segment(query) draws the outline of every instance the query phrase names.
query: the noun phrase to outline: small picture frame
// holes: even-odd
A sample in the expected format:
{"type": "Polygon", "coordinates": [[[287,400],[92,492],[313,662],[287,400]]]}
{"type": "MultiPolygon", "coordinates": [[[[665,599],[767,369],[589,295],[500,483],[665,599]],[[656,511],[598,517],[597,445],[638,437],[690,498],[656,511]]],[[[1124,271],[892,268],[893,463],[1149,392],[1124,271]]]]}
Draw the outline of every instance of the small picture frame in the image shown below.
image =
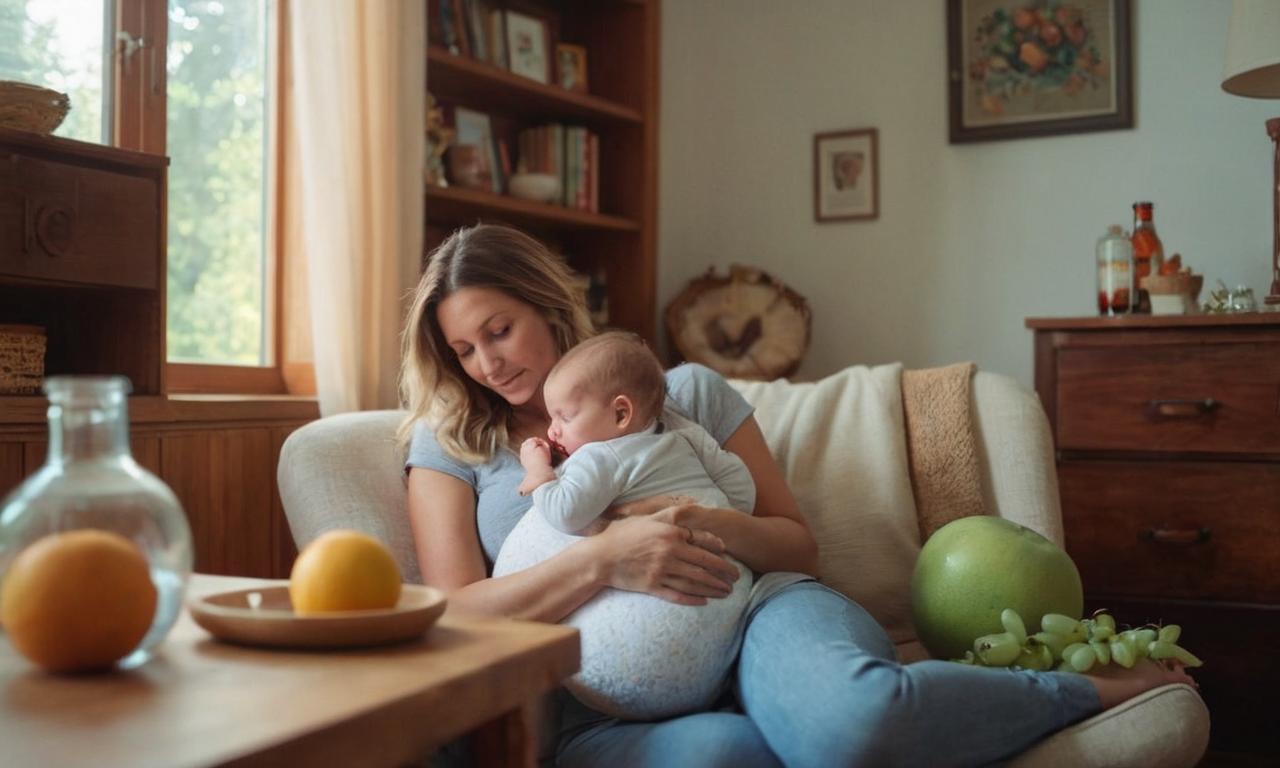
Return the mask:
{"type": "Polygon", "coordinates": [[[814,163],[814,215],[817,222],[872,220],[879,217],[879,198],[878,130],[873,127],[815,134],[813,143],[814,163]]]}
{"type": "Polygon", "coordinates": [[[550,71],[548,27],[544,20],[516,11],[506,11],[506,36],[509,70],[513,73],[547,85],[550,81],[550,71]]]}
{"type": "Polygon", "coordinates": [[[588,92],[587,52],[584,46],[572,44],[561,43],[556,45],[556,80],[561,87],[571,91],[583,93],[588,92]]]}

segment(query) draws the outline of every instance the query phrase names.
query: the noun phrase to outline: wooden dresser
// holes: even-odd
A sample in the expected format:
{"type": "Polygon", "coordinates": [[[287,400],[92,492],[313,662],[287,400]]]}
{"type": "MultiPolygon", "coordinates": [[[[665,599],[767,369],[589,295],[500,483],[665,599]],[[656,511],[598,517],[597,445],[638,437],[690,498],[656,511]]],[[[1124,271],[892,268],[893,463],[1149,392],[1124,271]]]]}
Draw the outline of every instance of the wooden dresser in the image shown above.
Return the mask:
{"type": "Polygon", "coordinates": [[[1027,319],[1035,340],[1035,386],[1051,422],[1055,439],[1067,550],[1081,570],[1089,610],[1108,607],[1121,623],[1165,622],[1183,624],[1183,644],[1207,662],[1196,674],[1213,718],[1212,750],[1251,753],[1268,761],[1280,758],[1275,696],[1280,687],[1280,447],[1280,313],[1249,314],[1161,317],[1027,319]]]}

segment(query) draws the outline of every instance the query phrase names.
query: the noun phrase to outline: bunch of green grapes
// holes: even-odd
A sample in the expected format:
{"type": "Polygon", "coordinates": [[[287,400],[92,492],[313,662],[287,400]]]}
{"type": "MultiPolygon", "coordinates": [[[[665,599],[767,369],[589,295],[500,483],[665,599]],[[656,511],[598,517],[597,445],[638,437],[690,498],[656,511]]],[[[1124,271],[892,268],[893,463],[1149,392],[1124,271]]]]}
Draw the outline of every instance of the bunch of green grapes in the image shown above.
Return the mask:
{"type": "Polygon", "coordinates": [[[1127,669],[1146,657],[1155,660],[1173,659],[1188,667],[1200,667],[1202,661],[1177,643],[1182,632],[1178,625],[1151,626],[1117,631],[1114,617],[1100,611],[1090,618],[1078,620],[1062,614],[1045,614],[1041,620],[1041,631],[1028,635],[1022,619],[1016,611],[1006,608],[1000,616],[1005,631],[976,638],[973,651],[966,651],[964,658],[954,660],[961,663],[993,667],[1015,666],[1030,669],[1087,672],[1096,665],[1115,663],[1127,669]]]}

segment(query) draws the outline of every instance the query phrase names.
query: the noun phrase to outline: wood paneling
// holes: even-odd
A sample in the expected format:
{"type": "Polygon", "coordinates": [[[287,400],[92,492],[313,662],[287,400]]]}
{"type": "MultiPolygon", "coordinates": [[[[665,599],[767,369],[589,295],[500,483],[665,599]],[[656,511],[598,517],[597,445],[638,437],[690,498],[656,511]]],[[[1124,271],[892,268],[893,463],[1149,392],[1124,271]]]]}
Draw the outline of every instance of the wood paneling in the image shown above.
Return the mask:
{"type": "Polygon", "coordinates": [[[164,435],[161,439],[161,460],[164,478],[183,504],[191,526],[195,547],[195,568],[202,573],[272,577],[277,566],[273,515],[277,506],[274,478],[275,466],[270,428],[245,429],[205,430],[164,435]]]}
{"type": "MultiPolygon", "coordinates": [[[[247,420],[212,421],[207,411],[201,421],[163,423],[149,422],[135,423],[129,439],[134,460],[166,482],[180,499],[193,533],[196,571],[217,574],[281,578],[287,577],[296,553],[284,514],[276,482],[276,471],[281,445],[293,430],[318,415],[312,402],[310,418],[273,419],[247,420]]],[[[26,426],[27,432],[6,437],[0,444],[0,497],[6,494],[46,461],[47,436],[26,426]]],[[[228,405],[227,415],[244,417],[252,408],[245,405],[228,405]]],[[[219,405],[206,403],[203,408],[217,410],[219,405]]],[[[297,410],[297,404],[290,402],[288,410],[297,410]]]]}
{"type": "Polygon", "coordinates": [[[0,499],[4,498],[13,488],[17,486],[28,473],[24,471],[24,444],[19,442],[0,442],[0,499]]]}

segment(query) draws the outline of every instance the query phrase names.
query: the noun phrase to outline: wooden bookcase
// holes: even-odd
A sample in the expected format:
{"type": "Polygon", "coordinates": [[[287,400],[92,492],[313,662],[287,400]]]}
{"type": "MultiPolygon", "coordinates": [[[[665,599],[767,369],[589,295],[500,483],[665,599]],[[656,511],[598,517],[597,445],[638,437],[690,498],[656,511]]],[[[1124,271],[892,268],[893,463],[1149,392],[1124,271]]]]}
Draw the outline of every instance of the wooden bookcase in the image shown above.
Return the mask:
{"type": "MultiPolygon", "coordinates": [[[[587,50],[589,93],[580,93],[525,78],[482,60],[449,52],[432,33],[427,58],[427,88],[439,103],[489,113],[496,136],[510,136],[521,129],[548,123],[585,126],[600,137],[599,180],[600,214],[466,188],[426,186],[424,249],[429,253],[455,228],[481,222],[513,225],[563,250],[575,269],[588,275],[603,267],[608,279],[609,325],[632,330],[655,345],[658,335],[656,308],[656,252],[659,0],[539,0],[507,3],[505,7],[546,20],[549,32],[548,51],[553,57],[556,42],[579,44],[587,50]]],[[[429,26],[439,24],[439,0],[428,2],[429,26]]]]}

